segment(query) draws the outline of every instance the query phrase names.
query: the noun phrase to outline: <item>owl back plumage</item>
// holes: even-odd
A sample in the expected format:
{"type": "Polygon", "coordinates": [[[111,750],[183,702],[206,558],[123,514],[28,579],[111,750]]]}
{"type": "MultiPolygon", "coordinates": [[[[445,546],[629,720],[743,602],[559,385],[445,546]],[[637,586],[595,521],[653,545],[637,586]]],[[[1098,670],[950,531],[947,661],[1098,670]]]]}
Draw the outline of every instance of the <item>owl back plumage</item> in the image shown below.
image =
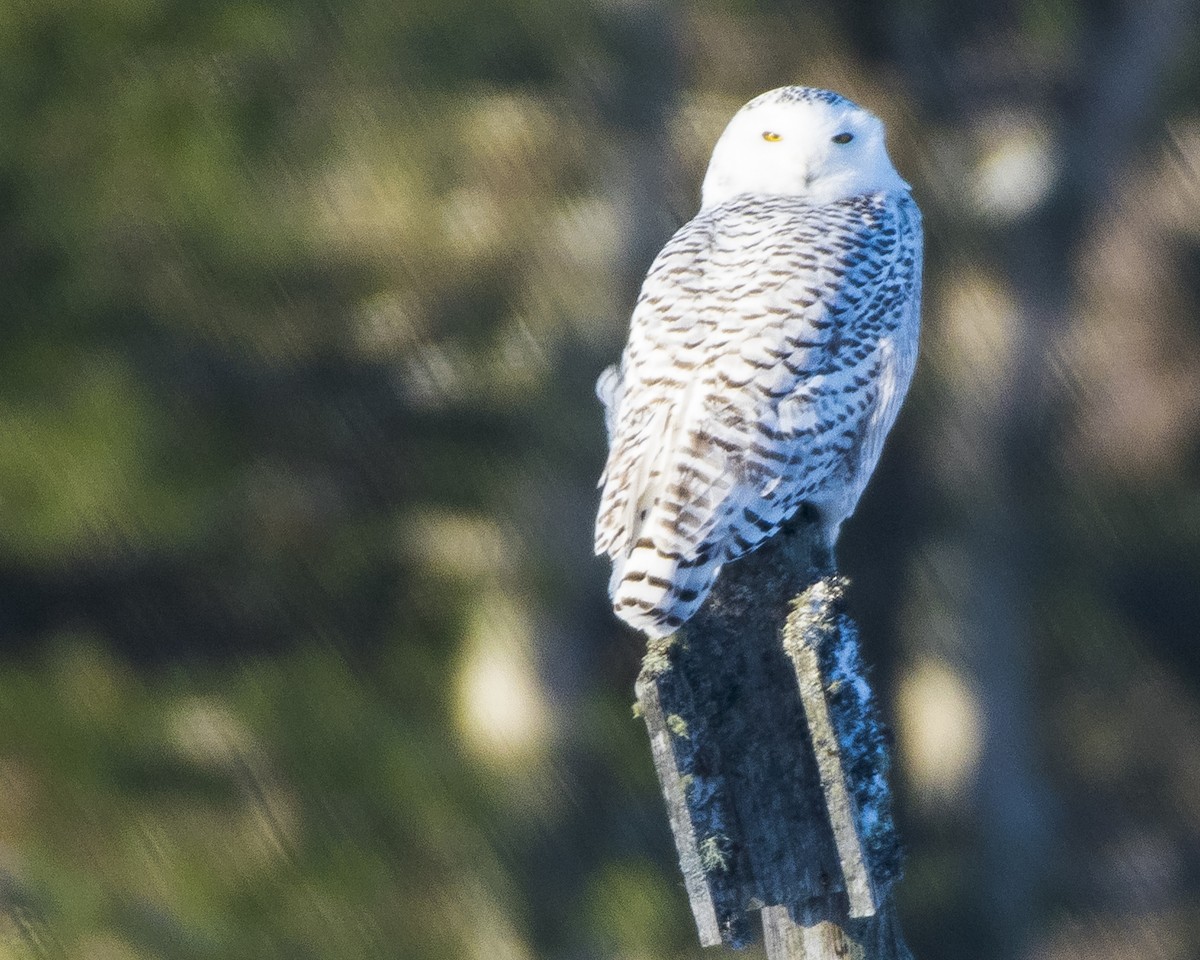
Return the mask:
{"type": "Polygon", "coordinates": [[[799,196],[743,194],[702,211],[671,238],[649,271],[632,318],[630,337],[619,367],[606,371],[597,387],[605,408],[611,449],[603,476],[595,546],[614,562],[610,591],[617,615],[652,636],[668,635],[700,609],[724,564],[760,546],[806,502],[814,506],[830,545],[862,494],[911,378],[916,358],[921,274],[921,215],[907,191],[888,191],[817,203],[799,196]]]}

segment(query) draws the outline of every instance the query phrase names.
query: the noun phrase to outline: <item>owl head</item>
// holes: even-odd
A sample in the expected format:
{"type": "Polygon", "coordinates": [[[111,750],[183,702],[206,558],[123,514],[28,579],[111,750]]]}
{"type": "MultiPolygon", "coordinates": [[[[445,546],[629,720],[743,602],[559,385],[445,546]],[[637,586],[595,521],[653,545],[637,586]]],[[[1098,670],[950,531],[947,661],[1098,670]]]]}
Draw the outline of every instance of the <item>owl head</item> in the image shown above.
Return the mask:
{"type": "Polygon", "coordinates": [[[702,187],[702,208],[710,208],[740,195],[794,195],[822,204],[862,194],[910,189],[893,166],[886,150],[884,127],[880,119],[839,94],[814,88],[791,86],[769,91],[750,101],[735,114],[716,144],[702,187]]]}

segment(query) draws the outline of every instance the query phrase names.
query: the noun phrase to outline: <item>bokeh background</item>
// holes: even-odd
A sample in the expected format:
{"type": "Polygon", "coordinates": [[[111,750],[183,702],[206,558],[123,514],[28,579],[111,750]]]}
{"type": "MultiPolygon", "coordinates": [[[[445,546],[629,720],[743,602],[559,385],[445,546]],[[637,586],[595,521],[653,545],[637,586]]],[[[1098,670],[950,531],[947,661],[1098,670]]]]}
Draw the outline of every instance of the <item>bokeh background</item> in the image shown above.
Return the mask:
{"type": "Polygon", "coordinates": [[[899,898],[908,939],[921,960],[1186,960],[1200,955],[1200,50],[1192,0],[689,0],[471,0],[1,0],[0,22],[0,957],[492,960],[694,960],[699,956],[643,729],[629,709],[642,643],[609,615],[590,531],[604,439],[592,382],[620,350],[640,278],[660,244],[694,212],[706,157],[727,118],[751,95],[789,82],[834,87],[887,120],[893,154],[927,215],[924,352],[909,402],[840,552],[885,712],[895,732],[898,818],[910,855],[899,898]]]}

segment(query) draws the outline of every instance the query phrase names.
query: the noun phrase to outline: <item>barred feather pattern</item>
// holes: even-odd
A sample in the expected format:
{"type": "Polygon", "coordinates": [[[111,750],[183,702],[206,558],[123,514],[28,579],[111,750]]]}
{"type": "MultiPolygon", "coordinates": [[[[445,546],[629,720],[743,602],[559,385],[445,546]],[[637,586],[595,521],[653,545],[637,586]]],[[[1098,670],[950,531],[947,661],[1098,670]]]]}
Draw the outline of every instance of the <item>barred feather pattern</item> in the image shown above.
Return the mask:
{"type": "Polygon", "coordinates": [[[922,246],[921,214],[907,192],[892,191],[815,204],[800,197],[743,195],[704,211],[680,229],[657,257],[644,283],[620,366],[605,371],[596,387],[606,411],[610,450],[604,474],[594,549],[614,562],[610,590],[617,615],[652,637],[667,635],[692,616],[704,601],[724,564],[760,546],[806,503],[815,508],[830,548],[869,480],[912,377],[917,352],[922,246]]]}

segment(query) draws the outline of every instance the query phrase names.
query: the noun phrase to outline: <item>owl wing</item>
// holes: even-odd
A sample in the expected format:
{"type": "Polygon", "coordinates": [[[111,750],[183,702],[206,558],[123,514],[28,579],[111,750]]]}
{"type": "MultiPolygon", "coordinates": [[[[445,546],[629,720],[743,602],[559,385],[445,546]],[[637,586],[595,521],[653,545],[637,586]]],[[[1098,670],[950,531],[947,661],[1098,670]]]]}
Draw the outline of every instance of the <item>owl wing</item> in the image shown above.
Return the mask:
{"type": "Polygon", "coordinates": [[[596,551],[613,557],[611,592],[619,615],[653,635],[669,632],[698,609],[724,563],[751,550],[777,531],[806,500],[818,508],[832,536],[863,490],[908,384],[915,359],[920,275],[920,220],[908,195],[888,194],[814,206],[794,198],[739,198],[695,218],[673,237],[651,267],[632,319],[630,339],[619,370],[605,385],[611,436],[596,534],[596,551]]]}

